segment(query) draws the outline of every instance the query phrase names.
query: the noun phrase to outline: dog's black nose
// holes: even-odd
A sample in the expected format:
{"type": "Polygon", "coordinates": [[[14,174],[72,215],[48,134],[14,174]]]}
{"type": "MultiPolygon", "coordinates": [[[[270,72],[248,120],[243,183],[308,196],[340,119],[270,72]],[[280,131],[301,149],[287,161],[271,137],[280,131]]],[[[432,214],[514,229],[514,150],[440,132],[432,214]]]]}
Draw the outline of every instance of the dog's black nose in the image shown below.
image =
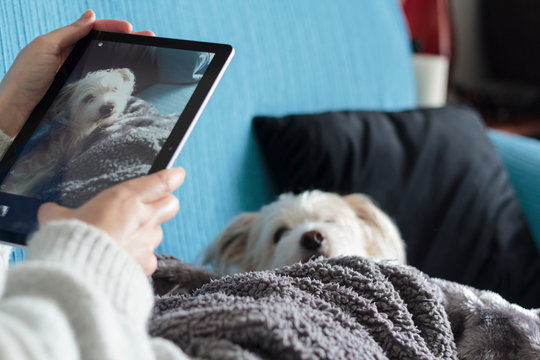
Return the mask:
{"type": "Polygon", "coordinates": [[[111,113],[114,109],[114,104],[110,103],[109,103],[102,105],[99,110],[100,114],[102,115],[106,115],[111,113]]]}
{"type": "Polygon", "coordinates": [[[309,231],[303,234],[301,238],[301,246],[307,250],[315,251],[316,250],[320,249],[321,245],[325,238],[323,234],[319,231],[313,230],[314,231],[309,231]]]}

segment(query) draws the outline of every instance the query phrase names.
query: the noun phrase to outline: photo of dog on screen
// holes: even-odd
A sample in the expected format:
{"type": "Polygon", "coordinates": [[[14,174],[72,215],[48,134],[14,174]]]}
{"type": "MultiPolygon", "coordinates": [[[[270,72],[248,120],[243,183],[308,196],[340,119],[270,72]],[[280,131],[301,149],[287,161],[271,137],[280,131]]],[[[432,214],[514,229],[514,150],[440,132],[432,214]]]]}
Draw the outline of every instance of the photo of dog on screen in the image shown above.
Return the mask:
{"type": "Polygon", "coordinates": [[[3,192],[50,201],[55,201],[67,206],[79,206],[102,190],[124,180],[148,173],[153,163],[202,77],[214,54],[192,51],[125,44],[94,40],[43,118],[37,130],[25,146],[0,188],[3,192]]]}
{"type": "Polygon", "coordinates": [[[4,184],[2,190],[16,195],[32,195],[43,186],[46,182],[74,153],[89,135],[98,128],[103,129],[116,120],[124,111],[134,89],[135,79],[133,72],[126,68],[101,70],[86,74],[84,78],[64,86],[47,115],[51,120],[48,126],[50,135],[45,139],[41,136],[41,142],[30,151],[26,152],[12,169],[11,175],[4,184]]]}

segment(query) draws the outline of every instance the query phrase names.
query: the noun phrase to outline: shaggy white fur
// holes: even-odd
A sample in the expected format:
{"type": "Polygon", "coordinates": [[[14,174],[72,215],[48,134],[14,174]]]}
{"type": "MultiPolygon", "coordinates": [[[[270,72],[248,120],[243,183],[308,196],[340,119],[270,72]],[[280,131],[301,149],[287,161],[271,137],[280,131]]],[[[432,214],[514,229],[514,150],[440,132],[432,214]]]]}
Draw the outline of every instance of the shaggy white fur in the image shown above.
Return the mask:
{"type": "Polygon", "coordinates": [[[135,82],[134,74],[126,68],[95,71],[88,73],[85,77],[78,81],[65,86],[44,118],[50,118],[52,123],[50,131],[38,146],[23,155],[12,168],[2,187],[2,191],[14,194],[30,196],[52,176],[56,169],[76,153],[81,142],[91,133],[98,128],[104,129],[116,121],[123,112],[134,88],[135,82]]]}
{"type": "Polygon", "coordinates": [[[220,274],[226,274],[238,271],[247,271],[269,269],[299,262],[304,262],[316,256],[331,257],[342,255],[355,255],[379,259],[389,259],[405,264],[405,246],[397,228],[386,214],[376,207],[370,199],[360,194],[353,194],[343,197],[335,194],[314,190],[297,195],[287,194],[281,195],[277,201],[262,208],[260,212],[244,213],[233,219],[214,241],[205,252],[204,263],[213,265],[215,271],[220,274]]]}

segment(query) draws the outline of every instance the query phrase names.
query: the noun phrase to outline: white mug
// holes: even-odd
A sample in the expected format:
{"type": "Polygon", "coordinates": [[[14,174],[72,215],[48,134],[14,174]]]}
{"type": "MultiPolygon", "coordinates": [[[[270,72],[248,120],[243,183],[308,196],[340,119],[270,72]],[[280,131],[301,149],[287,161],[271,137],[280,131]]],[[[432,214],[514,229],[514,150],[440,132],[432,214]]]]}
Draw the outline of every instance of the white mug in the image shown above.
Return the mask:
{"type": "Polygon", "coordinates": [[[419,107],[440,107],[445,105],[447,100],[447,96],[449,69],[449,61],[447,57],[441,55],[421,54],[413,54],[413,63],[415,72],[417,87],[417,99],[419,107]]]}

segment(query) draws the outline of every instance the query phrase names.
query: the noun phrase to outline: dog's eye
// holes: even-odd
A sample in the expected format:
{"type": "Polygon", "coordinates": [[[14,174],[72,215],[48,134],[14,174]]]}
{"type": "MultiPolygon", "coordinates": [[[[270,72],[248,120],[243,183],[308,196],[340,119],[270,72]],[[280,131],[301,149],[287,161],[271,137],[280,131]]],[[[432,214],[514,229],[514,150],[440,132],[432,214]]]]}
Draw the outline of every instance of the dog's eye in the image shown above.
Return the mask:
{"type": "Polygon", "coordinates": [[[324,222],[327,223],[334,223],[337,222],[333,219],[325,219],[324,222]]]}
{"type": "Polygon", "coordinates": [[[89,103],[93,101],[95,97],[93,95],[89,94],[90,95],[85,96],[82,101],[84,102],[82,103],[89,103]]]}
{"type": "Polygon", "coordinates": [[[277,229],[277,230],[274,234],[274,243],[278,243],[283,235],[290,230],[286,227],[281,227],[277,229]]]}

